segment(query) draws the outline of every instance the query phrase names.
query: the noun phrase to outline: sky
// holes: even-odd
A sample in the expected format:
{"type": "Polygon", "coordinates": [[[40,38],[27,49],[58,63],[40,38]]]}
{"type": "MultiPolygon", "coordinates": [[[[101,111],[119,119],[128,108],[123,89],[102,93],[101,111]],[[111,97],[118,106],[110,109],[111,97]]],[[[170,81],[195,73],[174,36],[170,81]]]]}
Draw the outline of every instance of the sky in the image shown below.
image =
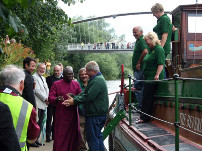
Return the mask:
{"type": "MultiPolygon", "coordinates": [[[[90,16],[93,16],[98,17],[108,15],[125,13],[140,12],[146,12],[151,11],[151,7],[156,3],[160,3],[164,6],[164,11],[170,11],[174,10],[177,6],[182,5],[191,4],[195,4],[196,0],[86,0],[82,3],[80,3],[76,0],[76,4],[72,5],[69,6],[60,1],[58,6],[63,9],[70,18],[82,16],[86,19],[90,16]]],[[[133,42],[136,40],[135,39],[132,34],[132,28],[136,26],[141,26],[143,29],[143,34],[147,34],[148,32],[152,31],[154,26],[156,25],[157,19],[151,14],[149,15],[134,15],[122,17],[117,17],[114,19],[112,18],[104,20],[109,23],[111,27],[115,29],[117,35],[121,35],[125,34],[127,43],[128,42],[133,42]]],[[[197,0],[199,2],[197,3],[202,3],[202,0],[197,0]]],[[[170,14],[169,17],[171,18],[170,14]]]]}

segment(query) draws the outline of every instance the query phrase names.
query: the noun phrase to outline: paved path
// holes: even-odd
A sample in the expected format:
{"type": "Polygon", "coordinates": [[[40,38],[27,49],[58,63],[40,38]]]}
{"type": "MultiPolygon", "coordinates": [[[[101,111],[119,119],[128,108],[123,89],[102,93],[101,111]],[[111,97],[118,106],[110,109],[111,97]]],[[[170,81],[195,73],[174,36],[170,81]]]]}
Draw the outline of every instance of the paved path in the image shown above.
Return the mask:
{"type": "MultiPolygon", "coordinates": [[[[53,141],[49,142],[45,142],[45,146],[35,147],[30,147],[29,151],[52,151],[53,147],[53,141]]],[[[107,142],[108,144],[108,140],[105,140],[104,143],[105,147],[105,151],[107,151],[106,146],[108,149],[107,145],[108,146],[107,142]]]]}
{"type": "Polygon", "coordinates": [[[29,151],[52,151],[53,147],[53,141],[49,142],[45,142],[45,146],[35,147],[30,147],[29,151]]]}

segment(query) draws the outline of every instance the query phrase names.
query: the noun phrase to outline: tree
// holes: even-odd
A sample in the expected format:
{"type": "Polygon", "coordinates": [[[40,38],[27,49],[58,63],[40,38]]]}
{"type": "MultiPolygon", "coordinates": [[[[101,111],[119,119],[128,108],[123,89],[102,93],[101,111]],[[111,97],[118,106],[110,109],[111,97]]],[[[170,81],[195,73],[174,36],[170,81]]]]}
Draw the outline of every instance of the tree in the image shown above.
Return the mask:
{"type": "Polygon", "coordinates": [[[33,50],[32,52],[31,48],[23,46],[22,44],[16,43],[8,44],[10,43],[1,42],[0,45],[0,47],[2,47],[4,53],[0,55],[0,59],[1,65],[0,63],[0,68],[5,67],[7,65],[11,64],[15,64],[21,66],[22,66],[24,58],[26,58],[28,56],[34,57],[33,50]]]}
{"type": "Polygon", "coordinates": [[[22,8],[24,9],[33,4],[35,0],[22,0],[24,1],[16,0],[0,0],[0,30],[1,34],[0,36],[1,38],[6,36],[7,35],[12,36],[10,35],[18,34],[22,34],[24,36],[28,33],[26,28],[24,24],[22,23],[20,19],[12,10],[13,7],[17,5],[22,8]],[[23,31],[25,32],[22,32],[23,31]]]}
{"type": "MultiPolygon", "coordinates": [[[[21,22],[25,21],[18,15],[19,11],[16,12],[16,10],[20,10],[21,12],[31,7],[38,6],[35,8],[40,8],[39,5],[40,3],[40,6],[48,4],[53,6],[57,5],[58,1],[59,0],[0,0],[0,28],[1,36],[4,37],[8,34],[10,36],[12,36],[21,32],[21,37],[24,38],[28,33],[26,29],[26,25],[21,22]]],[[[74,0],[62,0],[65,4],[72,5],[70,4],[74,4],[77,2],[74,0]]],[[[44,16],[48,14],[49,10],[48,11],[47,9],[45,14],[43,10],[42,13],[44,13],[44,16]]],[[[85,0],[79,0],[77,1],[82,3],[85,0]]],[[[49,15],[53,17],[54,13],[53,14],[49,13],[49,15]]],[[[63,15],[60,17],[62,18],[65,16],[63,15]]],[[[39,21],[37,20],[32,20],[35,21],[39,21]]],[[[24,14],[25,16],[28,14],[24,14]]],[[[25,13],[27,12],[22,12],[25,13]]]]}
{"type": "MultiPolygon", "coordinates": [[[[56,56],[57,50],[61,48],[61,44],[60,42],[61,38],[59,32],[63,30],[63,26],[72,26],[71,22],[71,18],[68,17],[63,10],[57,7],[58,1],[56,0],[0,0],[0,22],[1,22],[0,26],[1,38],[5,37],[7,34],[10,37],[14,38],[18,41],[32,48],[37,57],[41,60],[50,59],[54,60],[56,56]],[[60,43],[60,45],[57,44],[60,43]]],[[[73,4],[77,1],[73,0],[61,0],[65,3],[69,4],[73,4]]],[[[79,0],[79,2],[83,2],[83,0],[79,0]]],[[[59,56],[63,56],[62,54],[59,56]]]]}
{"type": "MultiPolygon", "coordinates": [[[[106,23],[104,19],[99,19],[101,20],[98,20],[87,22],[80,23],[75,25],[76,37],[74,37],[78,40],[75,42],[79,43],[84,42],[85,44],[89,42],[92,43],[103,43],[108,42],[112,39],[113,39],[112,35],[115,35],[115,31],[112,27],[112,29],[106,29],[109,27],[109,23],[106,23]]],[[[81,17],[75,18],[72,20],[83,20],[83,17],[79,16],[81,17]]],[[[87,18],[93,18],[93,16],[91,16],[87,18]]]]}
{"type": "MultiPolygon", "coordinates": [[[[75,74],[76,72],[88,62],[92,60],[94,60],[99,64],[101,71],[107,80],[108,79],[113,79],[120,78],[120,65],[124,63],[125,69],[125,75],[127,78],[128,74],[132,74],[131,66],[132,54],[125,54],[121,53],[123,54],[67,54],[67,57],[63,60],[68,60],[68,65],[69,65],[73,66],[75,74]]],[[[73,28],[74,33],[71,32],[73,37],[71,42],[74,43],[80,43],[82,42],[87,43],[87,42],[94,43],[98,43],[96,42],[103,43],[108,42],[114,40],[112,39],[117,39],[117,36],[114,29],[108,29],[109,25],[108,23],[107,23],[103,20],[98,20],[96,21],[84,22],[80,24],[76,24],[73,28]]],[[[125,35],[120,36],[120,41],[124,41],[125,37],[125,35]]],[[[84,18],[80,17],[76,19],[75,18],[72,20],[84,20],[82,19],[84,18]]]]}

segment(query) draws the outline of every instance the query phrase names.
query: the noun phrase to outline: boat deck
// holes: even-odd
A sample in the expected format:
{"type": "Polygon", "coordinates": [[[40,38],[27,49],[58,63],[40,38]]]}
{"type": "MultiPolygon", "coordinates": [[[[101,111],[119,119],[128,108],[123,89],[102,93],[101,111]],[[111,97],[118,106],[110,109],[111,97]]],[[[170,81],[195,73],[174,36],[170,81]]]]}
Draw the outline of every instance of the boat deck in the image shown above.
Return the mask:
{"type": "MultiPolygon", "coordinates": [[[[134,132],[145,142],[147,142],[147,144],[158,150],[163,150],[174,151],[175,149],[175,135],[173,132],[166,130],[166,128],[156,124],[155,121],[153,121],[149,123],[142,123],[136,124],[135,122],[139,117],[139,113],[134,113],[133,111],[132,118],[132,127],[129,128],[134,132]]],[[[202,150],[202,146],[200,146],[196,144],[191,143],[190,141],[181,137],[180,136],[179,145],[180,151],[198,151],[202,150]]],[[[128,124],[128,122],[129,121],[125,120],[125,124],[128,124]]],[[[124,124],[124,119],[123,122],[124,124]]]]}

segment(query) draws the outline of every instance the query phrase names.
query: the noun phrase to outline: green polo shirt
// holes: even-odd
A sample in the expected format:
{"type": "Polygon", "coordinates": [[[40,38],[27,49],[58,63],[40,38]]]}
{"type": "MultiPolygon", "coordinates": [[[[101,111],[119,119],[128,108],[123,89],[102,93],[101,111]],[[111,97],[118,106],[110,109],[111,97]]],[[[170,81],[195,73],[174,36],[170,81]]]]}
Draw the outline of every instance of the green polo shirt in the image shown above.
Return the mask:
{"type": "Polygon", "coordinates": [[[166,55],[170,54],[170,48],[171,50],[170,46],[172,33],[172,26],[173,26],[171,21],[169,17],[168,18],[167,14],[162,15],[157,21],[157,25],[153,28],[153,31],[157,34],[159,39],[161,40],[162,38],[162,34],[164,33],[168,33],[168,36],[165,44],[163,48],[164,48],[165,52],[165,56],[168,56],[166,55]]]}
{"type": "MultiPolygon", "coordinates": [[[[144,58],[143,60],[144,64],[144,71],[143,69],[144,79],[147,80],[154,80],[154,76],[156,75],[156,70],[157,72],[158,65],[165,65],[165,55],[164,51],[162,47],[158,45],[157,44],[154,48],[150,49],[148,53],[144,58]]],[[[159,76],[159,80],[164,79],[164,71],[163,69],[160,75],[159,76]]]]}
{"type": "Polygon", "coordinates": [[[86,87],[80,79],[79,78],[78,82],[80,85],[81,91],[84,91],[86,87]]]}
{"type": "MultiPolygon", "coordinates": [[[[135,72],[136,68],[136,66],[139,59],[144,49],[148,49],[147,43],[146,45],[144,38],[143,40],[143,34],[141,37],[137,39],[135,45],[132,58],[132,68],[135,72]]],[[[140,66],[141,70],[143,68],[143,64],[141,62],[141,68],[140,66]]]]}
{"type": "MultiPolygon", "coordinates": [[[[85,110],[83,106],[83,104],[79,104],[78,107],[79,114],[84,116],[85,115],[84,111],[85,113],[84,109],[85,110]]],[[[83,92],[84,91],[86,87],[80,79],[79,78],[78,82],[80,85],[81,91],[83,92]]]]}

